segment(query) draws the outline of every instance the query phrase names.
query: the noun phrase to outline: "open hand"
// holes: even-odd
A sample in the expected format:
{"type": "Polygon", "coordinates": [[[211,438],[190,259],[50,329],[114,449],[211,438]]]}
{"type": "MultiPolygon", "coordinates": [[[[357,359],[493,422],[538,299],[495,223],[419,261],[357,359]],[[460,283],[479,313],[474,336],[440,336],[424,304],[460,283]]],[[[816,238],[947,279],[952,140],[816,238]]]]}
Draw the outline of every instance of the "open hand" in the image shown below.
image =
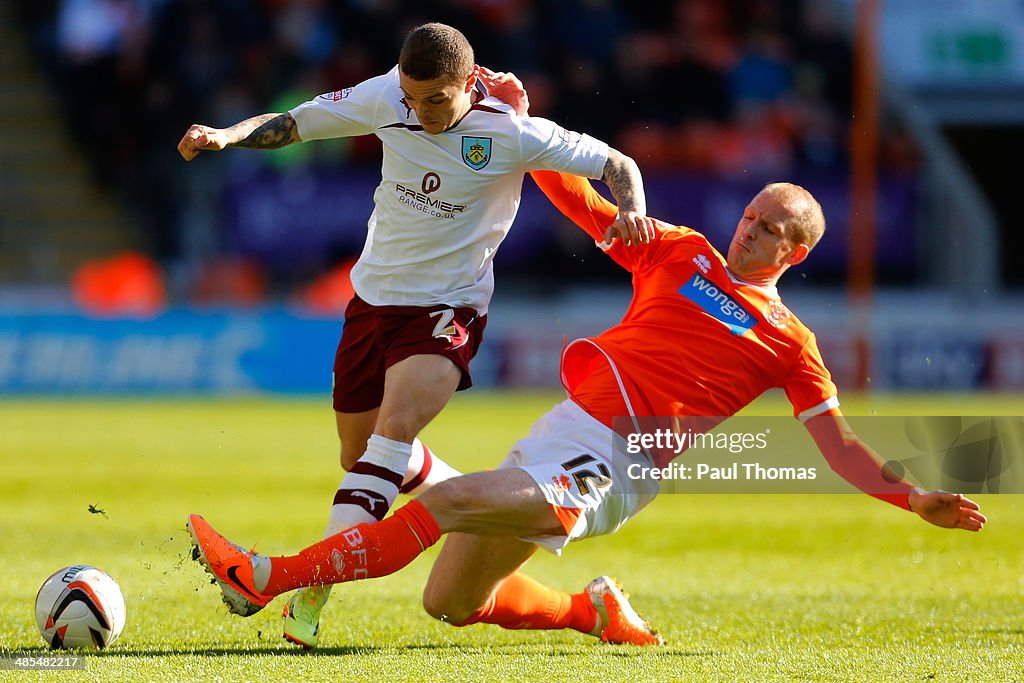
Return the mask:
{"type": "Polygon", "coordinates": [[[927,521],[938,526],[946,528],[958,528],[970,531],[980,531],[988,520],[980,511],[980,506],[975,502],[958,493],[952,493],[940,490],[925,492],[916,489],[909,495],[909,503],[911,510],[927,521]]]}
{"type": "Polygon", "coordinates": [[[476,74],[486,87],[489,95],[504,102],[512,107],[519,116],[526,116],[529,108],[529,99],[522,82],[513,74],[509,72],[494,72],[484,66],[477,66],[476,74]]]}

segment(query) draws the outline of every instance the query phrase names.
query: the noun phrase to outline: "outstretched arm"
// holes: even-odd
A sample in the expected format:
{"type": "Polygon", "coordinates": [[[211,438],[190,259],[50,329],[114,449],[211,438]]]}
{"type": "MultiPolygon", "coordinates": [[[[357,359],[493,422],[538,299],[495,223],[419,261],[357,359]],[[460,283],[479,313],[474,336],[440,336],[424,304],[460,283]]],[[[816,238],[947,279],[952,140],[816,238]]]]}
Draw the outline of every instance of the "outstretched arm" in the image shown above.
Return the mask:
{"type": "Polygon", "coordinates": [[[837,409],[809,419],[804,424],[832,469],[863,492],[902,508],[912,511],[926,521],[941,527],[980,531],[987,520],[981,512],[978,504],[957,493],[941,491],[924,492],[882,466],[880,458],[863,442],[858,438],[837,409]]]}
{"type": "MultiPolygon", "coordinates": [[[[654,218],[644,217],[640,218],[647,236],[644,241],[637,235],[631,235],[629,229],[619,216],[619,208],[598,193],[588,179],[559,172],[537,170],[531,172],[531,177],[556,208],[599,243],[611,244],[613,239],[617,237],[621,238],[624,244],[633,245],[652,240],[656,231],[654,218]]],[[[618,261],[622,262],[617,252],[613,250],[608,253],[618,261]]]]}
{"type": "Polygon", "coordinates": [[[260,149],[275,149],[301,141],[298,135],[295,119],[289,113],[269,113],[247,119],[228,128],[221,129],[193,123],[178,144],[178,151],[185,160],[189,161],[196,157],[201,150],[218,151],[228,147],[236,147],[260,149]]]}
{"type": "Polygon", "coordinates": [[[537,170],[530,173],[534,181],[556,208],[598,242],[604,240],[606,232],[616,219],[618,208],[598,193],[587,178],[551,171],[537,170]]]}

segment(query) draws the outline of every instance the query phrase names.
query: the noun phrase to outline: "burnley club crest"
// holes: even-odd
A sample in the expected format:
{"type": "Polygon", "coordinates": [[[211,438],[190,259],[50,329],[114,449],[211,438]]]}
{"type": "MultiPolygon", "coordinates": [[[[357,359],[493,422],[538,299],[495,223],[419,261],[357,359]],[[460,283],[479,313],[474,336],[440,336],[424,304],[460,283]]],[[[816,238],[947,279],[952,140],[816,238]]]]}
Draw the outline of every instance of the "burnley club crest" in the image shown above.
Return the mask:
{"type": "Polygon", "coordinates": [[[489,162],[491,157],[491,151],[492,139],[488,137],[474,137],[462,136],[462,157],[464,162],[471,168],[475,170],[480,170],[486,166],[489,162]]]}

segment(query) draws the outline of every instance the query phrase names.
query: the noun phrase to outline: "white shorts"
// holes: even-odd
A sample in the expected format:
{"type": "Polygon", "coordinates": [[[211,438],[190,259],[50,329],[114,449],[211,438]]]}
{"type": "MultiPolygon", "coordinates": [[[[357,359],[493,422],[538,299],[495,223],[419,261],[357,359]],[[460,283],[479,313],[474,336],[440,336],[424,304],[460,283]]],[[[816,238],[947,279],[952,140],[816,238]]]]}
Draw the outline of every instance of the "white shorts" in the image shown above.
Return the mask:
{"type": "Polygon", "coordinates": [[[630,455],[622,448],[616,448],[616,441],[623,441],[610,428],[591,416],[573,401],[566,399],[534,423],[528,436],[517,442],[499,468],[517,467],[525,471],[538,485],[565,529],[565,535],[532,537],[522,539],[536,543],[558,555],[570,541],[614,532],[652,500],[659,491],[659,481],[650,479],[633,479],[627,476],[627,468],[634,463],[648,468],[651,464],[641,455],[630,455]]]}

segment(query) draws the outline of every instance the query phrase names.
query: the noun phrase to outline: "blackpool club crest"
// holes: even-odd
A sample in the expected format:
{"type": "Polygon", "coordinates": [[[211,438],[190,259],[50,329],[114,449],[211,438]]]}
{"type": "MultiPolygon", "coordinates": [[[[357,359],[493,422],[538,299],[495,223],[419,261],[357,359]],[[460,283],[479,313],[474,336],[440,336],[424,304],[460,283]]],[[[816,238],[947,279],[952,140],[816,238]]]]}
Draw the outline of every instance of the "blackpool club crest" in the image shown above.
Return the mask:
{"type": "Polygon", "coordinates": [[[790,316],[790,312],[780,300],[769,300],[763,311],[765,317],[768,322],[777,328],[782,329],[788,327],[790,316]]]}
{"type": "Polygon", "coordinates": [[[476,137],[462,136],[462,156],[463,160],[468,166],[474,170],[480,170],[488,164],[491,158],[492,139],[488,137],[476,137]]]}

